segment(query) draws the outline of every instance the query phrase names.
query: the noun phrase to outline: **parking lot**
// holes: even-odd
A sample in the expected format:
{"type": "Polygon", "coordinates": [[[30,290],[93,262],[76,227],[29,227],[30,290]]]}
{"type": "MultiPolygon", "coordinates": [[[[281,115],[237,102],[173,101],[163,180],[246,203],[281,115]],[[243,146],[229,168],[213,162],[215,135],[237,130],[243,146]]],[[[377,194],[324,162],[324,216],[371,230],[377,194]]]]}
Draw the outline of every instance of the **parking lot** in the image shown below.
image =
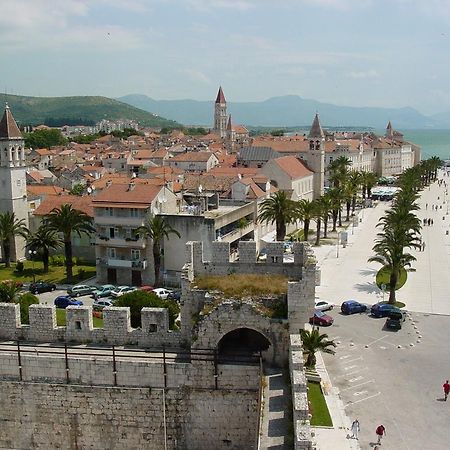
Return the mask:
{"type": "Polygon", "coordinates": [[[381,446],[385,449],[440,449],[449,448],[448,439],[449,434],[448,427],[450,416],[450,402],[443,402],[442,384],[450,377],[450,360],[447,347],[450,337],[450,317],[417,313],[409,314],[400,331],[389,331],[384,328],[385,318],[376,319],[365,313],[343,316],[338,307],[328,313],[336,320],[331,327],[322,327],[321,331],[327,333],[338,345],[335,355],[323,355],[327,369],[335,386],[339,388],[346,411],[351,420],[358,418],[361,425],[360,442],[363,449],[374,447],[375,440],[375,428],[380,424],[385,425],[387,434],[381,446]]]}
{"type": "MultiPolygon", "coordinates": [[[[47,292],[35,295],[39,298],[40,303],[43,304],[53,305],[54,303],[55,298],[61,295],[67,295],[67,291],[65,290],[58,290],[51,292],[47,292]]],[[[83,303],[83,305],[90,306],[92,306],[94,301],[93,298],[92,299],[90,295],[86,295],[78,297],[77,296],[77,300],[81,300],[83,303]]]]}

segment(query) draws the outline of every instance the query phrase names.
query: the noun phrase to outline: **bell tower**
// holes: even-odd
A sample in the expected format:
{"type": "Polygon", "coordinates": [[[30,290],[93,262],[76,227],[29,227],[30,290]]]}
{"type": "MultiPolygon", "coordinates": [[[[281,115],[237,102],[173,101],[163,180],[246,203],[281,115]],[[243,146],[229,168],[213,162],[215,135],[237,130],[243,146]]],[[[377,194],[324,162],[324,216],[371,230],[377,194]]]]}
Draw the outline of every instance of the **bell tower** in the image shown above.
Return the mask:
{"type": "Polygon", "coordinates": [[[313,181],[313,193],[314,199],[318,198],[323,195],[324,191],[325,171],[325,135],[321,126],[318,113],[316,113],[308,136],[309,143],[308,158],[308,167],[314,172],[313,181]]]}
{"type": "Polygon", "coordinates": [[[214,118],[214,132],[220,135],[220,137],[224,138],[226,137],[227,119],[228,119],[227,112],[227,106],[225,98],[221,86],[219,89],[216,99],[215,103],[214,118]]]}
{"type": "MultiPolygon", "coordinates": [[[[10,110],[9,106],[6,104],[4,113],[0,123],[0,212],[10,211],[15,213],[15,217],[19,220],[24,219],[26,225],[28,228],[28,208],[26,184],[26,168],[24,140],[10,110]]],[[[14,244],[11,248],[11,259],[16,261],[25,257],[25,243],[24,239],[16,236],[14,244]]]]}

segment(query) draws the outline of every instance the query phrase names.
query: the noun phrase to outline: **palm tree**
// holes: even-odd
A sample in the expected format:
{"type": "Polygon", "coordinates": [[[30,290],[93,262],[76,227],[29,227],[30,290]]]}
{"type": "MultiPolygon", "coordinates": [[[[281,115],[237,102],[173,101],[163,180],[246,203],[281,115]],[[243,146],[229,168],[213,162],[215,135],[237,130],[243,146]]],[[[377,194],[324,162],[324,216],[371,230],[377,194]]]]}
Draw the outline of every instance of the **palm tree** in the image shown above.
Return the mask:
{"type": "Polygon", "coordinates": [[[371,194],[371,190],[376,183],[377,183],[378,177],[372,172],[362,172],[362,179],[361,181],[362,185],[362,189],[363,199],[366,199],[366,196],[370,198],[371,194]]]}
{"type": "Polygon", "coordinates": [[[49,267],[49,256],[50,250],[55,250],[62,246],[63,241],[59,238],[57,233],[55,230],[51,229],[44,225],[41,225],[35,233],[30,235],[27,239],[27,245],[31,250],[35,250],[42,253],[43,269],[44,273],[48,273],[49,267]]]}
{"type": "Polygon", "coordinates": [[[315,245],[318,246],[320,245],[320,239],[321,229],[323,214],[324,209],[322,199],[323,201],[323,197],[319,197],[318,199],[314,200],[313,218],[315,219],[316,223],[316,236],[315,245]]]}
{"type": "Polygon", "coordinates": [[[0,302],[5,303],[11,303],[15,301],[19,295],[21,291],[21,286],[17,283],[13,281],[4,281],[0,283],[0,302]]]}
{"type": "Polygon", "coordinates": [[[345,181],[348,175],[349,171],[349,167],[351,166],[351,160],[344,156],[340,156],[335,160],[328,165],[327,170],[329,173],[329,181],[332,186],[337,188],[341,186],[345,181]]]}
{"type": "Polygon", "coordinates": [[[307,359],[305,364],[307,368],[314,368],[316,363],[316,359],[315,354],[317,351],[321,351],[325,353],[335,354],[335,351],[331,347],[337,347],[334,341],[328,339],[328,334],[321,334],[317,328],[313,328],[312,331],[300,329],[300,335],[302,340],[304,352],[307,354],[307,359]]]}
{"type": "Polygon", "coordinates": [[[437,176],[437,171],[443,164],[442,160],[437,156],[434,156],[430,158],[431,167],[433,172],[433,180],[436,180],[437,176]]]}
{"type": "Polygon", "coordinates": [[[161,249],[161,244],[164,238],[169,239],[170,235],[173,234],[180,238],[181,236],[179,232],[173,228],[160,216],[156,216],[152,217],[148,217],[144,225],[140,226],[136,231],[143,238],[151,239],[153,243],[153,248],[154,268],[155,286],[160,286],[161,249]]]}
{"type": "Polygon", "coordinates": [[[315,206],[314,202],[307,199],[303,199],[298,201],[296,207],[296,219],[303,221],[304,225],[303,230],[304,239],[306,242],[308,241],[310,222],[314,216],[315,206]]]}
{"type": "Polygon", "coordinates": [[[324,238],[327,238],[328,224],[328,223],[333,207],[332,199],[330,197],[328,193],[324,194],[321,198],[320,196],[320,201],[322,209],[322,218],[324,226],[324,238]]]}
{"type": "Polygon", "coordinates": [[[55,208],[44,218],[44,226],[51,230],[62,234],[64,243],[65,257],[65,261],[67,281],[70,285],[73,281],[72,243],[72,233],[76,233],[80,238],[82,233],[89,235],[95,231],[95,229],[92,225],[92,218],[82,211],[72,208],[72,205],[68,204],[64,204],[59,208],[55,208]]]}
{"type": "Polygon", "coordinates": [[[6,267],[10,268],[11,252],[11,246],[15,237],[18,236],[25,238],[27,237],[28,231],[26,227],[24,219],[17,219],[14,212],[5,211],[7,212],[0,213],[0,242],[2,251],[3,259],[6,267]]]}
{"type": "Polygon", "coordinates": [[[259,222],[276,223],[276,241],[284,241],[286,233],[286,226],[294,220],[294,203],[287,195],[285,191],[278,191],[272,196],[262,201],[260,213],[258,217],[259,222]]]}
{"type": "MultiPolygon", "coordinates": [[[[343,195],[342,191],[338,188],[331,188],[327,193],[330,199],[332,206],[332,221],[333,223],[332,232],[336,232],[337,228],[337,222],[340,217],[340,213],[342,205],[343,199],[343,195]]],[[[341,223],[338,225],[341,226],[341,223]]]]}

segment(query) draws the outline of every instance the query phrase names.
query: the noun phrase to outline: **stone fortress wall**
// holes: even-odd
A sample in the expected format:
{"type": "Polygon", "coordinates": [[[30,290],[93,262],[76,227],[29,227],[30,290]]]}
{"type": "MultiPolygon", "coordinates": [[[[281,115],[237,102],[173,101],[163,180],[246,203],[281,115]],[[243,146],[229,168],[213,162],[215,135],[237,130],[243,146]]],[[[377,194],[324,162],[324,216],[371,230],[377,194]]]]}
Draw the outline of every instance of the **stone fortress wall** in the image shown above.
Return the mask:
{"type": "Polygon", "coordinates": [[[289,333],[300,329],[309,316],[314,299],[316,265],[306,247],[298,243],[293,244],[293,262],[283,263],[283,246],[279,243],[268,244],[267,262],[256,262],[256,245],[252,242],[240,242],[238,262],[230,262],[229,244],[214,241],[211,261],[203,261],[201,242],[187,243],[187,263],[183,269],[182,286],[181,331],[170,331],[167,310],[158,308],[143,308],[142,313],[142,328],[131,328],[128,308],[104,308],[104,328],[93,328],[91,307],[67,307],[67,326],[57,327],[54,306],[32,305],[29,311],[30,325],[21,325],[18,305],[0,304],[0,341],[29,341],[35,343],[35,351],[22,352],[19,358],[14,346],[0,343],[0,448],[166,448],[170,449],[255,448],[259,407],[259,366],[245,363],[223,364],[215,358],[184,360],[176,356],[183,348],[202,353],[205,349],[216,349],[220,340],[227,332],[238,328],[249,327],[259,332],[269,340],[272,353],[265,355],[267,362],[283,363],[289,347],[289,333]],[[205,292],[190,286],[198,274],[226,275],[233,272],[246,273],[278,273],[288,276],[288,319],[273,320],[259,314],[251,304],[243,302],[238,309],[232,301],[226,301],[194,326],[193,318],[198,315],[207,300],[205,292]],[[44,354],[42,349],[50,347],[49,343],[77,345],[77,353],[92,346],[119,346],[114,363],[109,355],[78,354],[67,359],[64,353],[44,354]],[[164,361],[127,355],[127,345],[137,349],[164,349],[173,356],[164,361]],[[17,433],[18,429],[26,429],[25,433],[17,433]]]}

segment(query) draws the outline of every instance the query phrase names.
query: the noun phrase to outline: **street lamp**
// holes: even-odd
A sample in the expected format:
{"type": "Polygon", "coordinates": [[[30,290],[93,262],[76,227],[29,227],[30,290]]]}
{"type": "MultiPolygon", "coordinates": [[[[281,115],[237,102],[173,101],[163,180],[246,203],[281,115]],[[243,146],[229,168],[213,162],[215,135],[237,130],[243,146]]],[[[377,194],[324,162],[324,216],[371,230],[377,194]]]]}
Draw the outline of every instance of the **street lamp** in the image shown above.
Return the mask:
{"type": "Polygon", "coordinates": [[[33,283],[35,283],[36,282],[35,277],[35,271],[34,262],[34,258],[37,253],[37,251],[35,250],[31,250],[31,248],[28,252],[30,256],[30,258],[32,262],[32,269],[33,283]]]}

